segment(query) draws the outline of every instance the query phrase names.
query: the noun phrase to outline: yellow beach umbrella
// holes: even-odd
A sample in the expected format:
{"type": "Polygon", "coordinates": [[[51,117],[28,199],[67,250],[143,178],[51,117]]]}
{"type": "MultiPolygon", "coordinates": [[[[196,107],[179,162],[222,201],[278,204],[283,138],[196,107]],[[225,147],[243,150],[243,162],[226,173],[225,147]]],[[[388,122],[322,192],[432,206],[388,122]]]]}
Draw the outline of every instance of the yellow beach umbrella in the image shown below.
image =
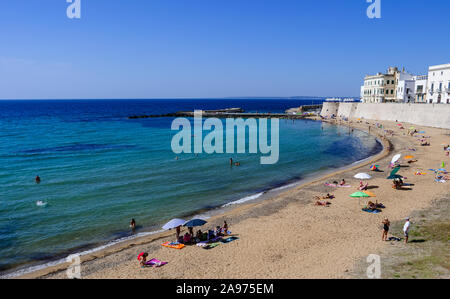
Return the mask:
{"type": "Polygon", "coordinates": [[[376,195],[370,191],[363,191],[363,192],[371,197],[376,197],[376,195]]]}

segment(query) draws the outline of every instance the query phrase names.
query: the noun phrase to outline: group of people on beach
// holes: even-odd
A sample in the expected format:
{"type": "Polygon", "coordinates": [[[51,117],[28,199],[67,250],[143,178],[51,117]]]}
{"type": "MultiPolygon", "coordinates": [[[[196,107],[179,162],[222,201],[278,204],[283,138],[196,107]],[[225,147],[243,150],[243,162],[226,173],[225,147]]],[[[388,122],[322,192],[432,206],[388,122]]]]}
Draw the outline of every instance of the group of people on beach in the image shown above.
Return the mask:
{"type": "MultiPolygon", "coordinates": [[[[390,222],[388,218],[384,218],[382,222],[383,227],[382,232],[382,241],[389,241],[388,237],[388,233],[390,228],[390,222]]],[[[403,232],[405,239],[405,241],[403,242],[407,243],[409,238],[409,231],[411,223],[410,224],[410,219],[408,216],[406,219],[405,217],[405,222],[403,226],[403,232]]]]}
{"type": "Polygon", "coordinates": [[[207,241],[218,237],[225,236],[229,234],[229,228],[226,220],[222,226],[216,226],[215,230],[209,230],[203,233],[200,229],[194,234],[193,227],[188,227],[188,231],[183,235],[181,235],[181,228],[180,226],[176,228],[176,236],[177,242],[181,244],[190,245],[198,243],[203,241],[207,241]]]}

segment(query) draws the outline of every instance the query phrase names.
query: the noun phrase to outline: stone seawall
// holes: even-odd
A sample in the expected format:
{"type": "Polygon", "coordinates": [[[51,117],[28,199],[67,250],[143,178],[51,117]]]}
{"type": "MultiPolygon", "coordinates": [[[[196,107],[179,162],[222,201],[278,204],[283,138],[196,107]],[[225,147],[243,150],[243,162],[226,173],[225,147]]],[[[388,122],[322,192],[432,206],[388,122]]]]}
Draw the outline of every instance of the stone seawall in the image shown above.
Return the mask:
{"type": "Polygon", "coordinates": [[[361,103],[330,103],[332,102],[323,104],[321,115],[325,117],[330,116],[333,114],[338,117],[355,118],[360,118],[384,121],[395,121],[412,123],[418,125],[450,129],[450,104],[408,104],[386,103],[381,104],[361,103]]]}

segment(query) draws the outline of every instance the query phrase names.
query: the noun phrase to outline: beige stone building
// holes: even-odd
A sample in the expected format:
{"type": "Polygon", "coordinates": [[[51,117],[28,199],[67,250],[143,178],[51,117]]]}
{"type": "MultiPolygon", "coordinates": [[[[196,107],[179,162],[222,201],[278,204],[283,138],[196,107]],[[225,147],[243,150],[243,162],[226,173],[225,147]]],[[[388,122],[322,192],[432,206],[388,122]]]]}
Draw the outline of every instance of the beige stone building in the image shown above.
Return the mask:
{"type": "Polygon", "coordinates": [[[364,78],[364,84],[361,88],[361,98],[362,102],[369,103],[387,103],[396,101],[396,81],[398,70],[398,68],[394,67],[390,67],[386,74],[379,73],[375,75],[369,75],[364,78]]]}

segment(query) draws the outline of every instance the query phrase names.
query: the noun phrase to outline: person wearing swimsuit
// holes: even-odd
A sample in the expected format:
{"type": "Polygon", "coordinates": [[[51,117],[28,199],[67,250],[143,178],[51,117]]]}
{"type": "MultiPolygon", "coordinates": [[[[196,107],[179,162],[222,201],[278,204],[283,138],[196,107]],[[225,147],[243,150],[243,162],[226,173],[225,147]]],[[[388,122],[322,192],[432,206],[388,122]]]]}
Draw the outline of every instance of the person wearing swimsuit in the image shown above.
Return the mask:
{"type": "Polygon", "coordinates": [[[389,222],[388,218],[385,218],[382,223],[383,225],[382,241],[387,241],[387,237],[390,225],[390,220],[389,222]]]}

